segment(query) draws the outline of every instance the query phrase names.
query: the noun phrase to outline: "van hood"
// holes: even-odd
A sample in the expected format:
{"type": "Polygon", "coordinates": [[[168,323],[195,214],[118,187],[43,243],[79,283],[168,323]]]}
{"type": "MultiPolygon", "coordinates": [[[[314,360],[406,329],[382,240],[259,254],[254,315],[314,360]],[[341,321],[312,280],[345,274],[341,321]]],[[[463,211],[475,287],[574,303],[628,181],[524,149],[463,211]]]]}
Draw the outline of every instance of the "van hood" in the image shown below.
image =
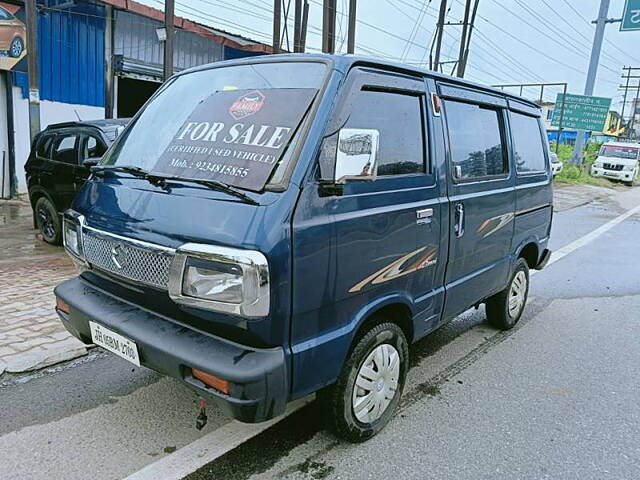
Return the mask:
{"type": "Polygon", "coordinates": [[[90,227],[126,237],[174,248],[188,242],[210,243],[243,248],[258,248],[260,240],[255,232],[266,229],[266,218],[279,208],[269,208],[269,204],[278,203],[285,194],[264,193],[266,203],[258,206],[246,203],[227,194],[198,186],[177,187],[168,191],[142,183],[142,179],[107,179],[93,179],[88,181],[75,199],[73,209],[85,216],[85,223],[90,227]]]}

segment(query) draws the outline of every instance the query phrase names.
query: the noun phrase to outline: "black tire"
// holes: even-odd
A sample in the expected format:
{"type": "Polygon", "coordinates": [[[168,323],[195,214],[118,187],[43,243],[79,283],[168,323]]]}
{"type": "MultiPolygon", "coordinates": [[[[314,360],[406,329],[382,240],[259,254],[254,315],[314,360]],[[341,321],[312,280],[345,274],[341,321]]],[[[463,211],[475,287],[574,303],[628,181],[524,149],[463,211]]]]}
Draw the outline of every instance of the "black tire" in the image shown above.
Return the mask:
{"type": "MultiPolygon", "coordinates": [[[[357,443],[365,441],[379,433],[387,424],[393,416],[400,400],[405,383],[408,369],[408,345],[404,333],[395,323],[378,323],[359,339],[345,363],[341,374],[336,383],[320,392],[319,399],[322,402],[330,428],[339,436],[350,442],[357,443]],[[371,423],[362,422],[357,418],[353,407],[354,389],[358,374],[364,363],[372,352],[378,347],[385,344],[393,347],[397,353],[399,364],[399,371],[396,388],[393,396],[381,415],[371,423]]],[[[379,382],[371,382],[380,388],[369,393],[374,397],[377,395],[389,399],[391,381],[384,385],[384,378],[381,387],[379,382]]]]}
{"type": "Polygon", "coordinates": [[[527,262],[522,257],[517,261],[509,282],[506,288],[486,301],[486,312],[488,322],[494,327],[503,330],[507,330],[513,328],[519,320],[521,316],[527,301],[529,288],[529,270],[527,262]],[[522,302],[517,310],[510,310],[509,305],[510,298],[514,295],[512,291],[517,278],[522,279],[521,272],[524,273],[525,282],[522,302]]]}
{"type": "Polygon", "coordinates": [[[19,37],[15,37],[10,46],[9,52],[9,56],[13,58],[19,58],[22,53],[24,48],[24,44],[23,40],[19,37]]]}
{"type": "Polygon", "coordinates": [[[54,206],[48,198],[44,197],[40,197],[37,201],[35,207],[36,222],[38,229],[41,233],[44,240],[48,243],[55,245],[59,245],[62,243],[61,224],[60,218],[54,206]]]}

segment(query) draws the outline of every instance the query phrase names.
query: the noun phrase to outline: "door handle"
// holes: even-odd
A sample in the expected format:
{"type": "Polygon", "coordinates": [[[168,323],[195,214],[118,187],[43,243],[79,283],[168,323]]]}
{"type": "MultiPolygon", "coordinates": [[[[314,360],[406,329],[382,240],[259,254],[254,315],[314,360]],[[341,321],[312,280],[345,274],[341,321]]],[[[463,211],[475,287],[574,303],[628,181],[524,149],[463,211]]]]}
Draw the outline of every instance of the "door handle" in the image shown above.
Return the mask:
{"type": "Polygon", "coordinates": [[[463,236],[464,232],[464,207],[462,203],[457,203],[455,207],[456,217],[456,223],[454,229],[455,233],[458,238],[463,236]]]}
{"type": "Polygon", "coordinates": [[[433,209],[431,208],[424,208],[426,209],[421,209],[416,211],[416,223],[419,224],[430,224],[432,220],[433,214],[433,209]]]}

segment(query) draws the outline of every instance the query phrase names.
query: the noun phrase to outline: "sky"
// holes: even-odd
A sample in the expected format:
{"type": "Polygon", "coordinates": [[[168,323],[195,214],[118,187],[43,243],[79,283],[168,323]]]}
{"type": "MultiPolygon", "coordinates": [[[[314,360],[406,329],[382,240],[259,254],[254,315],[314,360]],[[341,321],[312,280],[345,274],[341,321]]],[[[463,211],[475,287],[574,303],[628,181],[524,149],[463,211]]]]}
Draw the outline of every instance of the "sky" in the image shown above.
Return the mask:
{"type": "MultiPolygon", "coordinates": [[[[597,17],[600,0],[480,0],[465,77],[489,85],[521,83],[568,82],[568,93],[583,94],[595,26],[589,23],[597,17]]],[[[438,15],[440,0],[358,0],[356,35],[356,53],[414,64],[428,64],[429,49],[438,15]]],[[[176,14],[204,24],[271,44],[273,0],[176,0],[176,14]]],[[[612,109],[620,111],[622,106],[622,66],[640,67],[640,32],[619,32],[619,24],[607,24],[594,95],[613,98],[612,109]]],[[[310,7],[307,52],[321,51],[322,0],[309,0],[310,7]]],[[[457,59],[461,26],[445,26],[442,49],[443,61],[457,59]]],[[[337,52],[346,52],[346,33],[348,0],[337,0],[337,52]]],[[[464,15],[464,0],[448,0],[447,22],[460,22],[464,15]]],[[[625,0],[611,0],[608,18],[621,18],[625,0]]],[[[546,88],[543,100],[554,101],[559,88],[546,88]]],[[[523,95],[535,99],[540,95],[539,87],[523,89],[523,95]]],[[[294,0],[291,0],[291,13],[289,17],[289,34],[292,47],[294,0]]],[[[163,9],[163,0],[138,0],[152,7],[163,9]]],[[[631,84],[637,85],[640,79],[634,79],[631,84]]]]}

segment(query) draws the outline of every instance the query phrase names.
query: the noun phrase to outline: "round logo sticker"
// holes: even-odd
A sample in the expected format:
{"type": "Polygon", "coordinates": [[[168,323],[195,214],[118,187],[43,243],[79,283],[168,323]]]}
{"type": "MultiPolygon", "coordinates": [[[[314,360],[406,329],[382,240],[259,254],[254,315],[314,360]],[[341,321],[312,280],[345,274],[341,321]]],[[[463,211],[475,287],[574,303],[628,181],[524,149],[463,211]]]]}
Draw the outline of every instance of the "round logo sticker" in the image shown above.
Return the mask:
{"type": "Polygon", "coordinates": [[[264,103],[265,96],[262,92],[255,90],[244,94],[235,100],[229,108],[229,113],[235,120],[239,120],[255,114],[260,111],[264,103]]]}

